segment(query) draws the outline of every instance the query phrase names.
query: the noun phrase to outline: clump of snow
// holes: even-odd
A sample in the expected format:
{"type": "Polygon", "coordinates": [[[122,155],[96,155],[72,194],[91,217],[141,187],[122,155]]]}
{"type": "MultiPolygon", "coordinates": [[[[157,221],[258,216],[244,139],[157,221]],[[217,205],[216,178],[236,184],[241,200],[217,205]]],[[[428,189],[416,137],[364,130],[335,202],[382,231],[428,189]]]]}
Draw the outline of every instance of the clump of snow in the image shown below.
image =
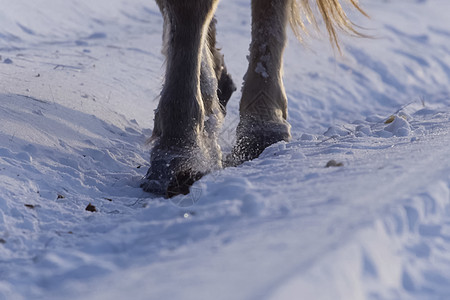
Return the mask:
{"type": "Polygon", "coordinates": [[[316,138],[315,136],[307,133],[303,133],[300,138],[301,140],[310,141],[315,140],[316,138]]]}
{"type": "Polygon", "coordinates": [[[328,128],[328,129],[324,134],[325,136],[330,137],[342,136],[346,136],[350,134],[349,130],[346,129],[341,127],[336,126],[332,126],[328,128]]]}
{"type": "Polygon", "coordinates": [[[258,62],[256,67],[255,70],[256,73],[261,75],[263,78],[267,78],[269,77],[269,73],[268,75],[267,71],[262,62],[258,62]]]}
{"type": "Polygon", "coordinates": [[[359,137],[370,136],[372,136],[373,135],[370,126],[366,125],[358,125],[357,127],[356,125],[355,131],[356,131],[355,135],[359,137]]]}
{"type": "Polygon", "coordinates": [[[385,131],[392,133],[392,135],[401,137],[408,136],[411,134],[411,127],[405,117],[400,116],[396,115],[398,116],[394,116],[394,118],[392,122],[384,128],[384,132],[385,131]]]}

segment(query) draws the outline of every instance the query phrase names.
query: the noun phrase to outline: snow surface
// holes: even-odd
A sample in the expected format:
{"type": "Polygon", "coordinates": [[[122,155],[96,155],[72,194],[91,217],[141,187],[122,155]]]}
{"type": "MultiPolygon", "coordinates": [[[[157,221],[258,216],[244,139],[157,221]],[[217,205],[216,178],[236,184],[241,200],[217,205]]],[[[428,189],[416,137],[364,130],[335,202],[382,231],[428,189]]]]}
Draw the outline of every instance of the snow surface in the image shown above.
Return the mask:
{"type": "MultiPolygon", "coordinates": [[[[291,37],[285,59],[285,77],[293,136],[292,142],[273,145],[254,161],[208,175],[194,185],[192,193],[169,201],[143,192],[138,184],[148,167],[149,150],[144,141],[150,136],[164,69],[160,50],[162,21],[155,3],[145,0],[34,0],[0,0],[0,244],[0,299],[403,299],[450,299],[450,88],[450,1],[438,0],[360,1],[372,18],[368,20],[353,13],[354,20],[368,31],[372,39],[344,38],[344,57],[334,53],[325,40],[310,39],[305,48],[291,37]],[[85,211],[88,204],[95,205],[97,212],[85,211]],[[324,167],[333,159],[338,166],[324,167]]],[[[218,8],[219,41],[237,86],[246,70],[246,57],[250,40],[250,13],[248,0],[226,0],[218,8]]],[[[232,96],[222,136],[223,149],[230,151],[237,122],[239,91],[232,96]]]]}

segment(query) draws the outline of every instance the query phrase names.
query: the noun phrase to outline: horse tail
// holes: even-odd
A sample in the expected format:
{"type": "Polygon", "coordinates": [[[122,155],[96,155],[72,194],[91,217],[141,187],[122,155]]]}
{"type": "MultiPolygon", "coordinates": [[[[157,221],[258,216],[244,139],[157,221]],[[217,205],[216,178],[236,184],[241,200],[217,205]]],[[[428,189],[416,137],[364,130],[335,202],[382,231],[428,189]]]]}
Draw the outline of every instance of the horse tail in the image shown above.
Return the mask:
{"type": "MultiPolygon", "coordinates": [[[[344,32],[358,36],[366,36],[358,31],[356,26],[348,17],[340,3],[339,0],[315,0],[319,11],[324,21],[329,37],[330,43],[340,51],[338,35],[338,28],[344,32]]],[[[302,33],[307,33],[305,22],[302,17],[305,17],[307,22],[312,24],[318,30],[318,24],[311,5],[312,0],[291,0],[290,15],[289,21],[294,32],[298,39],[302,41],[302,33]]],[[[345,0],[349,3],[362,14],[367,17],[369,16],[366,13],[359,5],[357,0],[345,0]]]]}

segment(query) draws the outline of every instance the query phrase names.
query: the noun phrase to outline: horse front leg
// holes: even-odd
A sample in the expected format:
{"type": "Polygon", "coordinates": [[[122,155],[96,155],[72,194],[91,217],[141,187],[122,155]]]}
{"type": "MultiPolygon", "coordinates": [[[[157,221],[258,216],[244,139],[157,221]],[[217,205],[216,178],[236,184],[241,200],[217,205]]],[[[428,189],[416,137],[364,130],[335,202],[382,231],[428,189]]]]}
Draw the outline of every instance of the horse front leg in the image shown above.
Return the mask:
{"type": "Polygon", "coordinates": [[[204,174],[217,167],[217,162],[210,159],[204,135],[205,107],[200,86],[200,77],[202,66],[202,54],[206,39],[208,28],[219,0],[196,0],[190,1],[168,0],[157,0],[164,16],[165,24],[164,37],[166,60],[166,76],[155,118],[154,133],[154,144],[151,155],[149,169],[142,187],[146,191],[171,197],[180,194],[188,194],[190,185],[204,174]]]}
{"type": "Polygon", "coordinates": [[[287,99],[282,80],[282,58],[286,42],[286,29],[289,13],[288,8],[291,0],[252,0],[252,41],[250,47],[250,53],[248,70],[244,78],[244,83],[240,105],[240,122],[237,128],[237,140],[232,153],[232,164],[238,164],[244,161],[256,158],[264,149],[272,144],[283,140],[288,141],[290,137],[290,126],[287,121],[287,99]]]}

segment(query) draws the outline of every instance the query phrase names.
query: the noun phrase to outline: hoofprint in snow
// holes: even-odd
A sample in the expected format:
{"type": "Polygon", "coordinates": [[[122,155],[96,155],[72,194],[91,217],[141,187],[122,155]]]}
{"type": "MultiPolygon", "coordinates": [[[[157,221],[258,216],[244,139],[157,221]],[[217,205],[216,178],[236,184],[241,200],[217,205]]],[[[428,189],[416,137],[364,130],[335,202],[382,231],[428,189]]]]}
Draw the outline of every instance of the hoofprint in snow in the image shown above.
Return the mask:
{"type": "MultiPolygon", "coordinates": [[[[372,31],[375,39],[345,39],[345,56],[334,55],[325,42],[309,41],[308,50],[291,40],[285,60],[285,76],[294,136],[291,143],[279,143],[267,149],[258,159],[208,175],[193,186],[194,193],[169,200],[153,197],[139,189],[139,182],[148,167],[149,150],[144,143],[150,135],[164,68],[160,48],[161,20],[156,5],[150,1],[99,0],[95,2],[43,0],[31,3],[20,0],[4,3],[0,16],[0,121],[0,299],[384,299],[446,299],[450,293],[450,160],[450,99],[448,91],[450,72],[450,22],[447,17],[450,3],[442,1],[364,1],[363,5],[373,20],[355,20],[372,31]]],[[[249,9],[247,0],[223,1],[218,10],[220,40],[230,71],[237,82],[244,74],[249,38],[249,9]]],[[[233,96],[222,134],[222,147],[229,151],[237,122],[239,92],[233,96]]]]}

